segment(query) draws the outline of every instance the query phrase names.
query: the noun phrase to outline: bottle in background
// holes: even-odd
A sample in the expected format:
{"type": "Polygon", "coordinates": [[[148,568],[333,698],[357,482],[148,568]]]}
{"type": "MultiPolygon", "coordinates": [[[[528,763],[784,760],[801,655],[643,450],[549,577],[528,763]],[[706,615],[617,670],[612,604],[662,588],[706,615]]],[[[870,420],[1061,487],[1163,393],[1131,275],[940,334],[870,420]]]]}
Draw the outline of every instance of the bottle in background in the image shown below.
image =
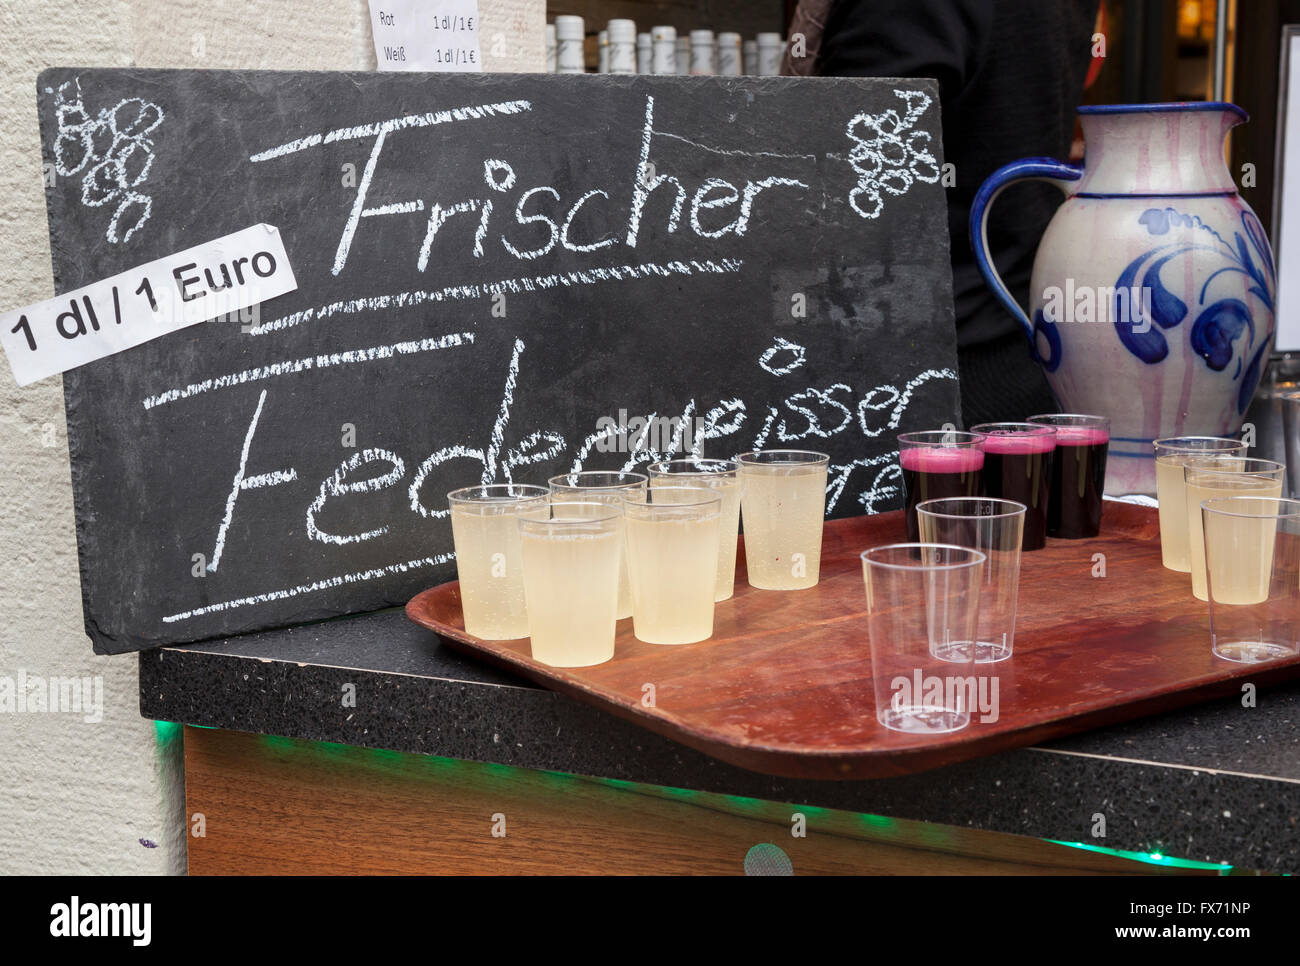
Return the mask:
{"type": "Polygon", "coordinates": [[[745,40],[742,45],[742,71],[744,75],[753,76],[758,74],[758,53],[757,42],[754,40],[745,40]]]}
{"type": "Polygon", "coordinates": [[[555,25],[552,23],[547,23],[545,29],[545,71],[548,73],[555,73],[557,69],[557,42],[555,25]]]}
{"type": "Polygon", "coordinates": [[[557,72],[563,74],[585,73],[584,45],[585,27],[582,16],[560,15],[555,18],[555,25],[557,41],[557,72]]]}
{"type": "Polygon", "coordinates": [[[613,74],[634,74],[637,69],[637,34],[635,21],[627,19],[616,19],[610,21],[607,28],[608,44],[607,72],[613,74]]]}
{"type": "Polygon", "coordinates": [[[689,37],[691,54],[690,65],[690,73],[697,76],[712,75],[717,73],[715,61],[715,45],[713,32],[709,30],[692,30],[689,37]]]}
{"type": "Polygon", "coordinates": [[[678,75],[688,75],[690,72],[690,59],[691,55],[690,42],[689,37],[679,37],[676,39],[675,58],[676,69],[675,72],[678,75]]]}
{"type": "Polygon", "coordinates": [[[610,44],[608,30],[602,30],[598,32],[597,46],[598,50],[598,65],[597,72],[602,74],[609,73],[609,58],[610,44]]]}
{"type": "Polygon", "coordinates": [[[658,75],[677,73],[676,52],[676,29],[671,26],[654,26],[652,30],[652,73],[658,75]]]}
{"type": "Polygon", "coordinates": [[[724,76],[739,76],[742,72],[742,43],[740,34],[733,32],[720,32],[717,38],[717,74],[724,76]]]}
{"type": "Polygon", "coordinates": [[[639,74],[652,74],[653,52],[653,41],[650,33],[646,32],[637,33],[636,42],[636,69],[639,74]]]}
{"type": "Polygon", "coordinates": [[[773,32],[757,34],[757,73],[761,76],[779,76],[784,47],[781,35],[773,32]]]}

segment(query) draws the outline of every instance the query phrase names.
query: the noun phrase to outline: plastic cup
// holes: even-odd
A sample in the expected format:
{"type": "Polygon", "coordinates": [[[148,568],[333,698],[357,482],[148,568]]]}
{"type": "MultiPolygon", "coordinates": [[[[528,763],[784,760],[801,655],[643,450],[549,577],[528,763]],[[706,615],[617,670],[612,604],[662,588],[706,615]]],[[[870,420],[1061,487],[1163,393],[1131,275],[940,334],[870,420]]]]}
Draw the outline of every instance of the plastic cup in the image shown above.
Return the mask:
{"type": "Polygon", "coordinates": [[[1221,437],[1181,436],[1153,440],[1156,468],[1156,484],[1163,564],[1165,568],[1186,574],[1191,572],[1184,467],[1189,457],[1203,457],[1215,455],[1245,456],[1247,449],[1245,442],[1221,437]]]}
{"type": "Polygon", "coordinates": [[[543,487],[515,484],[495,484],[456,489],[448,494],[448,499],[462,605],[466,632],[480,638],[494,640],[511,640],[528,636],[527,612],[525,603],[517,519],[523,511],[535,512],[545,507],[548,491],[543,487]]]}
{"type": "Polygon", "coordinates": [[[969,726],[973,701],[969,688],[975,681],[971,675],[980,599],[981,569],[987,557],[980,551],[968,548],[920,543],[903,543],[874,548],[861,553],[866,593],[876,714],[880,724],[890,730],[931,735],[953,732],[969,726]]]}
{"type": "MultiPolygon", "coordinates": [[[[552,502],[594,501],[606,503],[621,509],[624,496],[634,492],[644,492],[649,480],[644,474],[613,471],[581,471],[549,478],[548,483],[552,502]]],[[[632,617],[632,600],[625,558],[619,565],[618,619],[623,619],[632,617]]]]}
{"type": "Polygon", "coordinates": [[[1030,552],[1045,547],[1050,501],[1051,481],[1055,463],[1056,429],[1050,426],[1025,422],[1004,422],[977,425],[970,431],[984,436],[984,463],[983,480],[984,494],[994,498],[1007,499],[1024,504],[1027,509],[1024,526],[1023,549],[1030,552]]]}
{"type": "Polygon", "coordinates": [[[687,458],[660,462],[647,467],[650,488],[688,486],[703,486],[715,489],[721,500],[720,533],[716,576],[715,601],[723,601],[733,596],[736,564],[740,509],[740,485],[738,464],[728,460],[687,458]]]}
{"type": "Polygon", "coordinates": [[[1208,600],[1202,515],[1200,505],[1203,501],[1220,497],[1239,496],[1270,498],[1280,497],[1285,471],[1283,464],[1268,460],[1231,456],[1191,457],[1183,466],[1186,494],[1187,524],[1193,595],[1200,600],[1208,600]]]}
{"type": "Polygon", "coordinates": [[[994,663],[1010,658],[1013,652],[1024,522],[1026,507],[1019,502],[986,498],[952,498],[926,501],[918,505],[917,511],[922,542],[929,544],[948,544],[979,550],[986,555],[980,578],[980,606],[974,658],[976,663],[994,663]]]}
{"type": "Polygon", "coordinates": [[[599,664],[613,657],[617,616],[619,563],[623,558],[623,513],[621,507],[604,502],[548,502],[544,515],[521,515],[518,519],[532,658],[553,667],[579,667],[599,664]]]}
{"type": "Polygon", "coordinates": [[[828,462],[830,457],[823,453],[789,450],[770,450],[740,454],[735,459],[739,466],[748,580],[752,587],[771,590],[793,590],[810,588],[818,584],[828,462]]]}
{"type": "Polygon", "coordinates": [[[915,542],[919,537],[915,508],[921,502],[932,499],[977,496],[981,493],[984,461],[983,437],[973,433],[943,430],[906,433],[898,436],[900,468],[905,492],[905,518],[908,540],[915,542]]]}
{"type": "Polygon", "coordinates": [[[1102,512],[1111,421],[1107,417],[1077,414],[1044,414],[1029,417],[1027,422],[1051,426],[1056,430],[1056,443],[1048,502],[1047,536],[1064,539],[1092,538],[1099,535],[1102,512]]]}
{"type": "Polygon", "coordinates": [[[694,643],[711,637],[713,625],[722,497],[716,490],[706,487],[656,487],[626,496],[624,504],[627,538],[627,555],[633,602],[633,632],[638,639],[649,643],[671,645],[694,643]]]}
{"type": "Polygon", "coordinates": [[[1218,658],[1239,663],[1257,663],[1300,655],[1300,500],[1278,498],[1237,496],[1204,500],[1200,505],[1203,524],[1212,651],[1218,658]]]}

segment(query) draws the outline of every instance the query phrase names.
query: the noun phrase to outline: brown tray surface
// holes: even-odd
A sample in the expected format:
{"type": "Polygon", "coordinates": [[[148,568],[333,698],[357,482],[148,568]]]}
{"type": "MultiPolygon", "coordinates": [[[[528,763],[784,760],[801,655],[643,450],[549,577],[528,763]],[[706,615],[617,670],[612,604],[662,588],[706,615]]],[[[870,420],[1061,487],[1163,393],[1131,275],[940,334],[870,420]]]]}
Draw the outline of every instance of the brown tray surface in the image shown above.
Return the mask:
{"type": "Polygon", "coordinates": [[[636,641],[629,618],[618,623],[615,658],[599,667],[555,669],[531,660],[528,640],[488,641],[465,634],[457,581],[423,591],[407,604],[406,614],[459,648],[729,763],[776,776],[821,779],[863,779],[911,773],[1236,692],[1245,681],[1260,684],[1300,675],[1300,657],[1251,666],[1216,659],[1210,649],[1207,605],[1191,596],[1190,577],[1163,569],[1155,509],[1107,501],[1101,537],[1087,540],[1049,540],[1046,549],[1024,554],[1014,655],[1007,662],[973,666],[975,675],[997,675],[1001,715],[996,722],[975,720],[965,729],[945,736],[914,736],[886,730],[876,722],[860,551],[904,539],[902,511],[830,521],[825,525],[820,584],[794,593],[751,589],[740,552],[734,598],[716,605],[714,637],[697,645],[661,646],[636,641]],[[1105,554],[1105,577],[1092,577],[1097,553],[1105,554]],[[654,684],[654,708],[641,704],[645,684],[654,684]]]}

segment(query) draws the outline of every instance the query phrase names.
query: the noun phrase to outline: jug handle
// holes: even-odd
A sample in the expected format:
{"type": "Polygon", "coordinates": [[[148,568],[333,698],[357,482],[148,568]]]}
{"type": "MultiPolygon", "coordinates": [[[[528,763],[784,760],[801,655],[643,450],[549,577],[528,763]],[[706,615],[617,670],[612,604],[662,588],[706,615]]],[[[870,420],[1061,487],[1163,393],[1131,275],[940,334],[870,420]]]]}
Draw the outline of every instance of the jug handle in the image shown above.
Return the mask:
{"type": "Polygon", "coordinates": [[[1012,162],[998,169],[984,181],[977,193],[972,206],[969,224],[971,246],[979,270],[996,297],[1019,322],[1033,345],[1035,338],[1033,325],[1026,312],[1013,298],[997,271],[988,248],[987,231],[987,219],[992,204],[1004,189],[1016,182],[1027,180],[1038,180],[1053,183],[1068,196],[1083,173],[1083,166],[1045,157],[1031,157],[1012,162]]]}

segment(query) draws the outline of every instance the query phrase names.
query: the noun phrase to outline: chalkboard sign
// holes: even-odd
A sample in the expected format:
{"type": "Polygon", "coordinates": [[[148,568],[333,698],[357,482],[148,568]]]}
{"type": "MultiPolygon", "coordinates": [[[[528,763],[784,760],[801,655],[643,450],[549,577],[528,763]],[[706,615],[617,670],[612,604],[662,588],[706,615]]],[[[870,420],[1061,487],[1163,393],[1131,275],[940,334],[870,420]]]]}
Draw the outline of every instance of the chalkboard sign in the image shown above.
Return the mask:
{"type": "MultiPolygon", "coordinates": [[[[898,507],[901,496],[893,435],[956,421],[959,410],[937,89],[931,80],[444,75],[49,69],[38,80],[56,290],[61,292],[256,224],[278,228],[299,287],[244,314],[206,321],[69,372],[64,378],[86,625],[97,652],[120,652],[398,605],[455,572],[445,492],[478,481],[540,482],[570,468],[631,468],[683,450],[721,457],[754,448],[807,448],[831,453],[827,511],[835,517],[898,507]]],[[[187,293],[220,288],[220,270],[187,293]]]]}

